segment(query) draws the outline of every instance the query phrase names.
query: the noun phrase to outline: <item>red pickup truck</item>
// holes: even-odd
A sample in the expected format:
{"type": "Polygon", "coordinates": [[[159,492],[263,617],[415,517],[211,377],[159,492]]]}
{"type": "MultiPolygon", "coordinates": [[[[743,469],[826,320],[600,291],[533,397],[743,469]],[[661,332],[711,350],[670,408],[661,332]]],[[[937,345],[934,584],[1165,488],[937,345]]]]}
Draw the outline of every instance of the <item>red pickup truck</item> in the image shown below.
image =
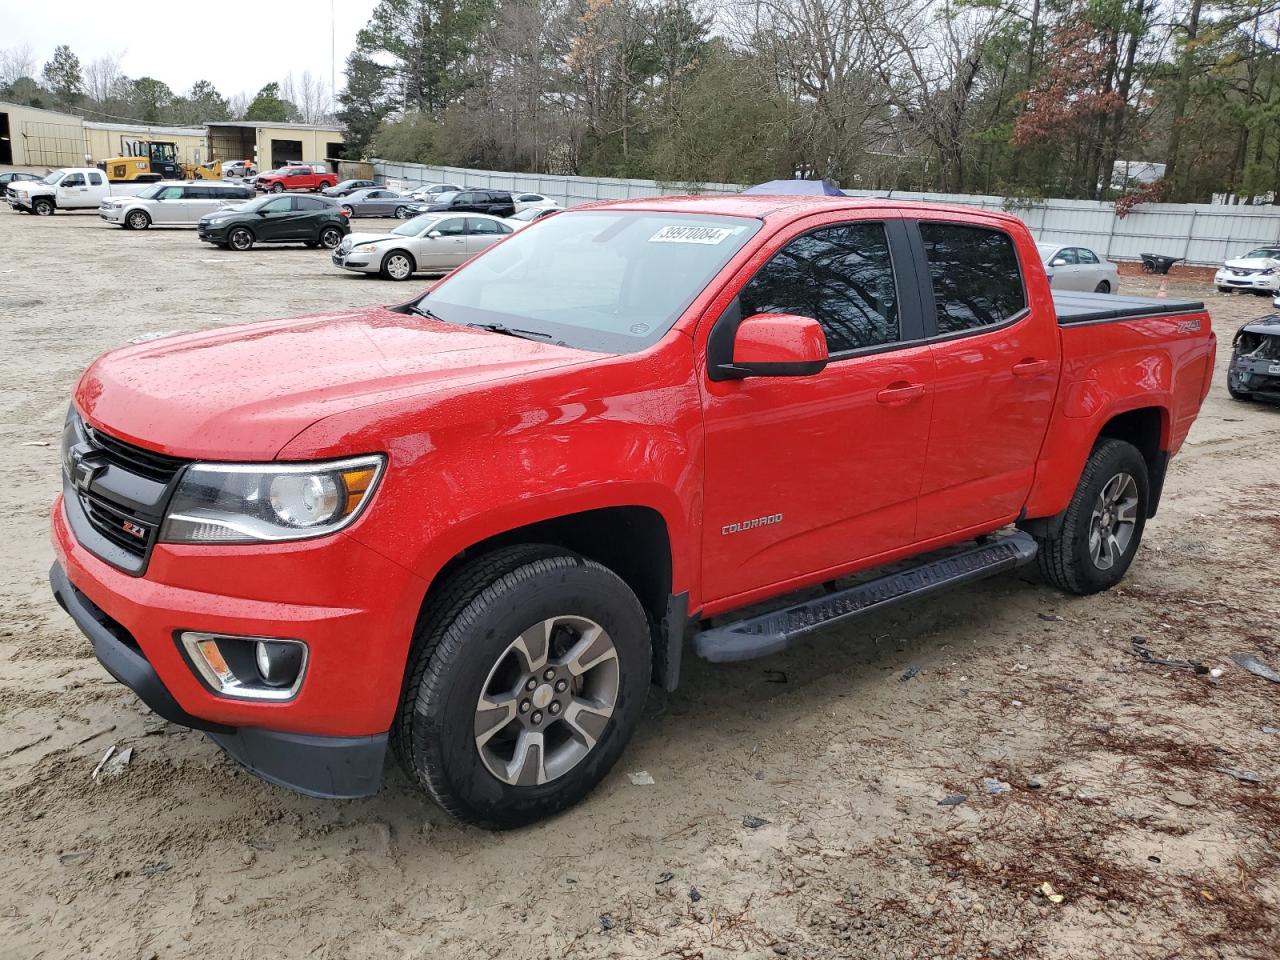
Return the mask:
{"type": "Polygon", "coordinates": [[[888,200],[736,196],[632,200],[572,210],[515,234],[405,305],[279,320],[126,347],[96,360],[77,385],[62,441],[63,491],[53,510],[53,590],[110,671],[164,718],[205,731],[240,763],[266,779],[320,797],[357,797],[378,790],[389,744],[416,783],[457,818],[500,828],[529,823],[581,799],[613,766],[639,721],[649,683],[675,688],[685,650],[717,662],[765,655],[816,629],[1037,560],[1047,582],[1078,595],[1106,589],[1122,578],[1158,505],[1166,472],[1208,392],[1216,345],[1202,304],[1088,294],[1053,295],[1027,227],[1009,215],[888,200]]]}
{"type": "Polygon", "coordinates": [[[303,190],[318,191],[335,186],[338,179],[336,174],[327,171],[321,166],[309,164],[295,164],[264,173],[257,177],[255,184],[257,189],[269,192],[279,193],[289,190],[303,190]]]}

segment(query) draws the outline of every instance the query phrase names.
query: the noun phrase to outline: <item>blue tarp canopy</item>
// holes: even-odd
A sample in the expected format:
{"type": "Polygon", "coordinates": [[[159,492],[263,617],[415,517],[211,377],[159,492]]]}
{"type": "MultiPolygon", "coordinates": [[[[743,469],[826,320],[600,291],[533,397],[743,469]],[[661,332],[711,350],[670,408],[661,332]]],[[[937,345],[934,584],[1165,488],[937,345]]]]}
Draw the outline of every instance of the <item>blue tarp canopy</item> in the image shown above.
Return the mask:
{"type": "Polygon", "coordinates": [[[776,195],[808,195],[845,196],[842,192],[828,180],[796,180],[775,180],[750,187],[742,191],[745,194],[776,195]]]}

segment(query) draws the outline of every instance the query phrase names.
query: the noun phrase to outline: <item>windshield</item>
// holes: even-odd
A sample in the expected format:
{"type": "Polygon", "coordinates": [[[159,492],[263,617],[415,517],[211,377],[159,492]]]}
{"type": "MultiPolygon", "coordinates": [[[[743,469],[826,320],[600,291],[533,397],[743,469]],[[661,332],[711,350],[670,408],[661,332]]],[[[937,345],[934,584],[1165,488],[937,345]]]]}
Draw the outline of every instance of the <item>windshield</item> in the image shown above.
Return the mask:
{"type": "Polygon", "coordinates": [[[136,196],[141,199],[155,199],[164,187],[160,185],[155,185],[146,188],[138,192],[136,196]]]}
{"type": "Polygon", "coordinates": [[[446,204],[450,203],[459,191],[449,191],[432,195],[430,198],[433,203],[440,204],[446,204]]]}
{"type": "Polygon", "coordinates": [[[266,204],[278,199],[278,195],[274,196],[270,195],[258,197],[236,206],[237,211],[242,212],[255,212],[266,204]]]}
{"type": "Polygon", "coordinates": [[[45,176],[41,182],[47,185],[56,185],[66,175],[65,171],[56,171],[45,176]]]}
{"type": "Polygon", "coordinates": [[[392,230],[392,235],[409,236],[417,236],[425,232],[428,227],[441,219],[440,214],[423,214],[409,220],[392,230]]]}
{"type": "Polygon", "coordinates": [[[513,215],[509,219],[525,221],[531,221],[539,217],[544,211],[539,208],[528,208],[513,215]]]}
{"type": "Polygon", "coordinates": [[[1280,248],[1258,248],[1246,254],[1242,259],[1269,259],[1280,258],[1280,248]]]}
{"type": "Polygon", "coordinates": [[[601,210],[567,213],[550,218],[538,231],[519,231],[434,287],[417,304],[448,323],[484,325],[497,324],[532,333],[582,349],[624,352],[640,350],[661,338],[702,290],[761,227],[760,221],[746,218],[654,212],[601,210]]]}

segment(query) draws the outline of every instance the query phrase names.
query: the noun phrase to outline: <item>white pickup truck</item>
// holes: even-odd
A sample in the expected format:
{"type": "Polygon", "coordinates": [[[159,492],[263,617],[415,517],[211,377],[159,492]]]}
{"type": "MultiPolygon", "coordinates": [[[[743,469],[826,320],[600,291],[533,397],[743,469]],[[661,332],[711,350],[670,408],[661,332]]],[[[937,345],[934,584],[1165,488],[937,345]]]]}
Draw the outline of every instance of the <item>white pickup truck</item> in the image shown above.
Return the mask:
{"type": "Polygon", "coordinates": [[[5,198],[14,210],[45,216],[51,215],[60,210],[86,209],[96,211],[103,200],[110,196],[134,195],[140,190],[153,185],[148,183],[110,183],[102,170],[91,168],[63,168],[50,173],[44,179],[35,181],[22,181],[10,184],[5,193],[5,198]]]}

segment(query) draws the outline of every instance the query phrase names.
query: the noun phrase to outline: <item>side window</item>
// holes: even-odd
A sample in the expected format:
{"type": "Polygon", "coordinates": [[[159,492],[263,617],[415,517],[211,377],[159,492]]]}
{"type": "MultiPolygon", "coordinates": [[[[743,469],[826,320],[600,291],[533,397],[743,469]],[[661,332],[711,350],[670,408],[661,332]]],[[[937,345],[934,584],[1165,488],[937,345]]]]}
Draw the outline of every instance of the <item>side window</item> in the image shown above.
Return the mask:
{"type": "Polygon", "coordinates": [[[897,294],[885,228],[881,222],[857,222],[819,229],[793,239],[758,271],[739,294],[743,317],[764,312],[793,314],[815,318],[824,330],[831,355],[900,340],[897,294]]]}
{"type": "Polygon", "coordinates": [[[292,202],[294,198],[287,196],[281,196],[273,199],[259,209],[265,212],[276,213],[289,212],[292,208],[292,202]]]}
{"type": "Polygon", "coordinates": [[[101,186],[104,182],[102,174],[96,172],[92,172],[88,174],[90,186],[101,186]]]}
{"type": "Polygon", "coordinates": [[[180,186],[171,186],[165,188],[158,194],[156,199],[161,200],[175,200],[183,198],[184,188],[180,186]]]}
{"type": "Polygon", "coordinates": [[[327,208],[328,205],[313,197],[298,196],[294,198],[295,204],[295,210],[312,211],[327,208]]]}
{"type": "Polygon", "coordinates": [[[1077,248],[1064,248],[1059,250],[1054,259],[1061,260],[1067,265],[1078,265],[1077,248]]]}
{"type": "Polygon", "coordinates": [[[523,194],[518,197],[518,202],[535,203],[542,202],[545,198],[539,195],[531,194],[523,194]]]}
{"type": "Polygon", "coordinates": [[[1001,231],[964,225],[921,221],[919,226],[925,249],[936,304],[938,333],[945,334],[980,328],[1001,323],[1011,318],[1027,306],[1016,252],[1009,236],[1001,231]]]}
{"type": "Polygon", "coordinates": [[[458,194],[454,199],[452,206],[475,204],[479,201],[479,194],[472,192],[464,192],[458,194]]]}
{"type": "Polygon", "coordinates": [[[448,219],[438,224],[435,229],[445,236],[460,236],[466,233],[466,219],[458,217],[448,219]]]}
{"type": "Polygon", "coordinates": [[[1076,248],[1079,264],[1098,264],[1099,261],[1096,255],[1090,250],[1086,248],[1076,248]]]}
{"type": "Polygon", "coordinates": [[[78,187],[85,186],[85,179],[83,175],[78,173],[69,175],[62,180],[60,187],[78,187]]]}
{"type": "Polygon", "coordinates": [[[467,232],[473,234],[491,235],[501,233],[499,225],[496,221],[477,218],[467,218],[467,232]]]}

